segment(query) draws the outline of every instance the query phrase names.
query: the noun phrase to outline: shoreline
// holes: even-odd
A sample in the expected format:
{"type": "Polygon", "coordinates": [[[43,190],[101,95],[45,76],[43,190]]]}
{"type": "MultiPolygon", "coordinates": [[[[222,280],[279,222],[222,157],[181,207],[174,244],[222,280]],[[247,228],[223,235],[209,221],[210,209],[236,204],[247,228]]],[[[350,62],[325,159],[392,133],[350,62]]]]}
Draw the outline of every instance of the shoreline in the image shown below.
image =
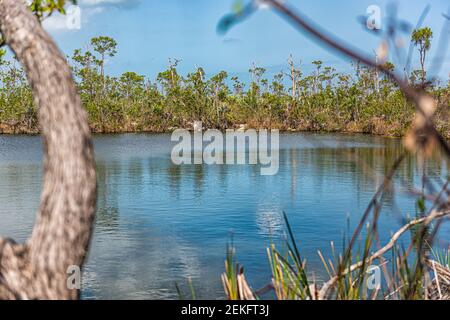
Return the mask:
{"type": "MultiPolygon", "coordinates": [[[[318,130],[299,128],[300,129],[288,128],[281,129],[277,127],[269,128],[264,127],[252,128],[245,124],[245,128],[239,127],[231,127],[222,129],[214,128],[204,128],[205,130],[212,129],[217,129],[223,132],[228,129],[243,130],[252,129],[259,130],[263,129],[272,130],[279,130],[282,134],[295,133],[307,133],[330,134],[355,134],[375,136],[389,138],[395,138],[399,139],[403,137],[403,134],[389,133],[382,133],[374,131],[356,130],[318,130]]],[[[96,130],[91,128],[91,135],[110,135],[133,134],[171,134],[174,130],[183,129],[180,127],[175,127],[162,130],[154,130],[150,129],[146,130],[96,130]]],[[[40,135],[40,131],[36,130],[28,130],[24,129],[14,130],[4,130],[4,126],[0,126],[0,136],[36,136],[40,135]]],[[[188,130],[193,130],[192,128],[188,128],[188,130]]]]}

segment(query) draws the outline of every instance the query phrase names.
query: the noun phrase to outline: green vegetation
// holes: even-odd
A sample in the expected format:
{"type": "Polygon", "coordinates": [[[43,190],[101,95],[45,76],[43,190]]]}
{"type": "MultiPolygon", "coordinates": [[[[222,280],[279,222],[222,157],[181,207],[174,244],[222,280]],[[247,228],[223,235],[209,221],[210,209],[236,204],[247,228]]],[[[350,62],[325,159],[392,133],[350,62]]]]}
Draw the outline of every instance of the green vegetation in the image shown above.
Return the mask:
{"type": "Polygon", "coordinates": [[[77,4],[77,0],[67,0],[69,1],[61,0],[33,0],[29,2],[29,8],[37,18],[41,21],[50,16],[55,12],[59,12],[60,13],[65,14],[65,5],[69,3],[77,4]]]}
{"type": "MultiPolygon", "coordinates": [[[[194,121],[203,121],[205,127],[222,129],[246,126],[256,128],[277,128],[282,130],[359,132],[386,135],[402,135],[409,126],[414,116],[414,107],[404,97],[400,90],[387,79],[376,72],[359,64],[354,64],[354,74],[341,73],[319,61],[313,61],[314,71],[308,75],[303,73],[301,66],[296,66],[292,57],[287,60],[288,73],[281,72],[268,79],[264,68],[254,65],[248,70],[251,80],[248,86],[236,76],[230,76],[224,70],[208,78],[201,67],[183,77],[177,69],[180,60],[170,59],[168,69],[159,73],[154,81],[134,72],[126,72],[116,78],[107,74],[107,59],[113,59],[118,50],[115,39],[103,36],[92,39],[88,50],[76,49],[70,58],[83,102],[88,112],[91,127],[94,132],[165,132],[177,127],[190,127],[194,121]]],[[[23,72],[17,62],[4,60],[4,53],[0,62],[0,133],[38,133],[37,113],[32,101],[32,96],[23,72]]],[[[437,122],[438,129],[449,138],[450,134],[449,120],[450,84],[429,87],[439,103],[437,122]]],[[[430,45],[431,29],[414,31],[413,37],[423,62],[430,45]]],[[[422,63],[422,69],[411,73],[410,81],[420,86],[425,82],[425,67],[422,63]]]]}
{"type": "MultiPolygon", "coordinates": [[[[38,133],[37,110],[33,103],[33,98],[24,73],[19,63],[15,60],[9,61],[5,59],[6,51],[3,47],[5,44],[0,34],[0,133],[38,133]]],[[[56,12],[65,14],[65,6],[68,4],[77,4],[77,0],[33,0],[28,2],[28,8],[41,22],[56,12]]]]}
{"type": "MultiPolygon", "coordinates": [[[[428,237],[426,230],[429,226],[426,218],[408,220],[407,224],[394,233],[388,244],[372,252],[376,247],[377,237],[376,224],[367,223],[365,235],[360,235],[358,248],[354,248],[353,239],[344,239],[343,250],[339,253],[331,242],[332,256],[327,258],[319,251],[318,252],[328,279],[324,284],[316,280],[315,273],[309,270],[299,251],[286,215],[285,216],[287,238],[281,251],[273,244],[267,249],[269,262],[272,273],[269,284],[258,290],[253,290],[244,276],[244,268],[237,261],[235,248],[232,243],[227,246],[225,269],[222,278],[225,296],[229,300],[258,300],[267,298],[269,293],[277,300],[414,300],[450,300],[450,289],[449,250],[436,250],[429,246],[424,246],[424,239],[428,237]],[[397,242],[401,236],[409,231],[411,238],[411,242],[407,249],[397,242]]],[[[189,278],[190,298],[196,300],[196,291],[189,278]]],[[[178,293],[181,299],[185,297],[177,285],[178,293]]]]}
{"type": "Polygon", "coordinates": [[[426,54],[430,50],[431,44],[431,40],[433,36],[433,33],[431,29],[427,27],[415,30],[414,30],[412,34],[412,40],[414,44],[418,49],[420,57],[420,63],[421,67],[420,74],[420,78],[422,86],[424,86],[426,81],[426,72],[425,68],[426,54]]]}

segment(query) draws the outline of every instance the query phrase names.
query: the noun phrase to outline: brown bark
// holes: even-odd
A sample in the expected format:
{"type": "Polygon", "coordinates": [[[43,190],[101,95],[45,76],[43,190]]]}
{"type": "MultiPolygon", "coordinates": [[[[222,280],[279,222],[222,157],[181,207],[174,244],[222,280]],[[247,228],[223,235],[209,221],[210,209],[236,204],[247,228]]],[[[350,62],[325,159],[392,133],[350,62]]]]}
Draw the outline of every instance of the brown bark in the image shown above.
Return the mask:
{"type": "Polygon", "coordinates": [[[0,239],[0,299],[75,299],[79,297],[79,290],[67,288],[67,271],[70,266],[83,266],[89,245],[95,212],[96,192],[96,179],[93,149],[86,114],[81,105],[67,62],[49,36],[42,28],[39,22],[25,6],[24,1],[10,0],[0,0],[0,30],[7,44],[16,55],[23,66],[34,94],[35,102],[39,108],[39,118],[44,148],[44,177],[41,201],[32,235],[26,243],[19,244],[7,239],[0,239]]]}

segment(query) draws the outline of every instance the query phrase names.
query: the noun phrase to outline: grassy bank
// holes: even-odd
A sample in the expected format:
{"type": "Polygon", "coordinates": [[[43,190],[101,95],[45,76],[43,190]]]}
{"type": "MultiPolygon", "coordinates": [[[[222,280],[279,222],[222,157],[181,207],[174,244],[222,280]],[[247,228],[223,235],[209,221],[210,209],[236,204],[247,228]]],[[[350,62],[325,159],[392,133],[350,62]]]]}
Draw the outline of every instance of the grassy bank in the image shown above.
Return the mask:
{"type": "MultiPolygon", "coordinates": [[[[287,121],[280,119],[266,118],[256,115],[246,118],[240,117],[239,121],[228,121],[220,126],[212,124],[207,119],[203,126],[208,129],[213,128],[222,130],[229,129],[263,129],[278,129],[283,132],[325,132],[348,133],[359,133],[393,137],[400,137],[404,135],[414,116],[413,108],[408,105],[408,109],[397,117],[388,118],[384,115],[375,115],[353,120],[342,118],[340,114],[323,112],[321,119],[300,115],[287,121]]],[[[114,120],[101,124],[95,122],[93,115],[89,112],[90,126],[93,133],[170,133],[177,128],[183,128],[192,129],[195,118],[189,119],[170,120],[165,117],[152,117],[148,119],[137,118],[126,121],[114,120]]],[[[33,115],[31,119],[27,119],[28,115],[23,113],[14,118],[0,121],[0,134],[39,134],[37,115],[33,115]]],[[[442,105],[435,120],[438,129],[445,137],[450,139],[450,124],[448,112],[449,107],[447,101],[447,105],[442,105]]],[[[304,110],[298,110],[299,114],[304,110]]]]}
{"type": "MultiPolygon", "coordinates": [[[[168,68],[151,80],[134,72],[125,72],[119,76],[107,75],[106,59],[112,59],[117,52],[117,43],[109,37],[92,38],[91,45],[87,50],[76,50],[69,58],[83,103],[88,113],[92,131],[98,133],[145,132],[169,132],[176,128],[191,128],[194,121],[202,121],[205,128],[270,128],[288,131],[311,131],[365,133],[389,136],[399,136],[404,134],[414,117],[414,106],[406,100],[397,86],[379,73],[355,63],[351,73],[341,73],[317,60],[307,66],[296,63],[292,57],[288,59],[284,70],[269,77],[264,68],[252,64],[249,70],[250,81],[245,82],[223,71],[209,76],[201,67],[185,75],[181,75],[178,70],[180,60],[170,59],[168,68]],[[305,73],[305,68],[312,71],[305,73]]],[[[35,134],[39,132],[36,107],[22,69],[13,61],[0,60],[0,133],[26,133],[35,134]]],[[[445,84],[430,83],[426,88],[438,100],[438,112],[435,120],[439,131],[450,139],[450,82],[445,84]]],[[[424,85],[418,71],[410,73],[410,83],[417,86],[424,85]]],[[[386,63],[389,68],[396,68],[392,64],[386,63]]]]}

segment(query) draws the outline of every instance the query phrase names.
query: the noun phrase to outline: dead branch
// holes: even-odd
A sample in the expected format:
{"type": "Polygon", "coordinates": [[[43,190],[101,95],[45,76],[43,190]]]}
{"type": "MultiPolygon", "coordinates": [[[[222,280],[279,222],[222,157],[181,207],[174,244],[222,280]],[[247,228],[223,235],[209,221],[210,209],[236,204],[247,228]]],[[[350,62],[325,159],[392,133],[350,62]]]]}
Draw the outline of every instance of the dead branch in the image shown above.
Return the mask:
{"type": "Polygon", "coordinates": [[[393,235],[388,243],[364,261],[361,261],[352,265],[333,277],[328,281],[324,284],[319,292],[319,299],[321,300],[326,299],[329,291],[336,283],[339,279],[348,274],[360,268],[365,265],[370,265],[373,261],[382,257],[386,253],[393,248],[396,243],[402,235],[414,226],[423,224],[425,226],[438,219],[445,217],[450,216],[450,211],[434,211],[431,215],[418,219],[412,220],[397,231],[393,235]]]}
{"type": "Polygon", "coordinates": [[[450,158],[450,148],[445,140],[439,132],[434,128],[432,119],[436,110],[436,103],[430,95],[423,91],[419,91],[412,87],[401,77],[394,72],[386,68],[385,64],[378,64],[363,54],[354,49],[349,45],[337,40],[322,30],[302,14],[293,10],[279,0],[266,0],[265,2],[269,4],[279,13],[284,17],[288,18],[296,27],[310,35],[320,43],[350,58],[357,60],[370,67],[382,72],[395,82],[406,96],[415,103],[417,114],[412,128],[405,138],[405,146],[412,151],[419,149],[428,153],[435,143],[439,144],[450,158]]]}

